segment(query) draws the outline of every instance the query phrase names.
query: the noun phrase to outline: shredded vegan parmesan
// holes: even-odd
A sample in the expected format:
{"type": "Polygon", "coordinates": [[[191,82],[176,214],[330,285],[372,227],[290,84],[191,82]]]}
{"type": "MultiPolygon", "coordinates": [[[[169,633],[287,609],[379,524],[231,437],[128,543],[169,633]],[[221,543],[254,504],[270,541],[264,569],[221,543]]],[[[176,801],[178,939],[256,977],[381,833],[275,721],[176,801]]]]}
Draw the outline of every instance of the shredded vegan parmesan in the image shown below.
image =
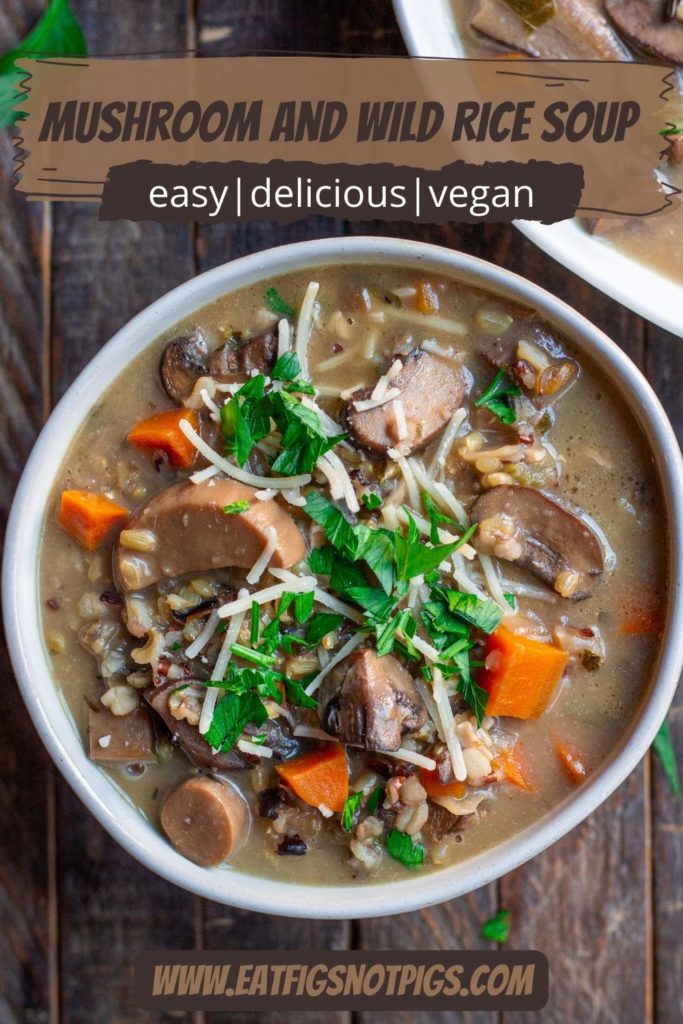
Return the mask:
{"type": "Polygon", "coordinates": [[[212,465],[204,469],[196,472],[190,476],[191,483],[200,484],[217,475],[220,472],[216,466],[212,465]]]}
{"type": "Polygon", "coordinates": [[[339,395],[340,398],[345,401],[349,399],[356,392],[364,387],[364,384],[358,383],[340,392],[339,395]]]}
{"type": "Polygon", "coordinates": [[[360,623],[364,623],[364,616],[359,610],[347,604],[328,592],[317,587],[315,590],[315,597],[318,602],[331,610],[343,615],[355,622],[360,623]]]}
{"type": "Polygon", "coordinates": [[[328,818],[333,817],[334,811],[324,804],[320,804],[317,809],[323,817],[328,818]]]}
{"type": "Polygon", "coordinates": [[[278,343],[277,358],[279,359],[290,350],[292,338],[292,329],[287,319],[283,317],[278,323],[278,343]]]}
{"type": "Polygon", "coordinates": [[[401,396],[401,390],[394,387],[389,387],[382,395],[382,397],[376,399],[372,398],[355,401],[354,406],[357,412],[366,412],[380,407],[401,396]]]}
{"type": "Polygon", "coordinates": [[[504,613],[508,614],[513,611],[505,598],[496,569],[490,557],[484,554],[479,554],[479,558],[483,571],[486,585],[493,600],[497,603],[504,613]]]}
{"type": "Polygon", "coordinates": [[[398,398],[393,401],[391,405],[391,409],[394,419],[396,427],[396,435],[399,441],[405,440],[409,435],[408,427],[405,412],[405,408],[402,399],[398,398]]]}
{"type": "Polygon", "coordinates": [[[250,610],[252,603],[263,604],[280,598],[284,592],[305,593],[314,590],[317,582],[316,578],[312,576],[296,577],[286,583],[274,585],[222,605],[217,611],[220,618],[228,618],[242,611],[246,612],[250,610]]]}
{"type": "Polygon", "coordinates": [[[241,469],[221,456],[203,440],[187,420],[182,419],[179,423],[181,430],[187,438],[202,455],[218,469],[227,475],[243,483],[256,488],[271,487],[279,490],[302,486],[310,482],[310,474],[287,477],[274,477],[260,476],[241,469]]]}
{"type": "Polygon", "coordinates": [[[321,371],[323,372],[334,369],[348,361],[355,354],[352,349],[349,349],[325,359],[318,363],[315,370],[316,374],[321,371]]]}
{"type": "Polygon", "coordinates": [[[383,309],[386,317],[400,320],[404,323],[410,322],[426,330],[451,334],[458,337],[464,337],[467,333],[467,326],[464,322],[452,320],[439,316],[422,314],[417,311],[412,311],[403,307],[385,305],[383,309]]]}
{"type": "Polygon", "coordinates": [[[273,499],[272,498],[276,495],[277,491],[271,488],[265,488],[267,489],[262,489],[255,492],[255,498],[261,501],[273,499]]]}
{"type": "Polygon", "coordinates": [[[342,427],[334,420],[309,397],[304,395],[300,398],[301,404],[318,415],[323,429],[327,436],[337,436],[344,432],[342,427]]]}
{"type": "MultiPolygon", "coordinates": [[[[217,681],[223,680],[227,667],[232,656],[232,644],[236,642],[244,620],[246,611],[235,615],[227,628],[223,644],[212,673],[213,678],[217,681]]],[[[219,694],[219,687],[208,687],[205,697],[198,727],[200,734],[205,734],[209,729],[219,694]]],[[[248,597],[248,592],[245,587],[238,592],[238,598],[248,597]]]]}
{"type": "Polygon", "coordinates": [[[298,507],[304,507],[306,504],[306,499],[302,496],[299,488],[288,489],[281,492],[283,498],[291,505],[298,507]]]}
{"type": "Polygon", "coordinates": [[[315,305],[320,283],[311,281],[308,286],[299,312],[295,336],[295,350],[304,377],[309,378],[308,363],[308,349],[316,311],[315,305]]]}
{"type": "Polygon", "coordinates": [[[443,469],[451,449],[467,416],[467,412],[463,407],[455,411],[441,438],[433,460],[429,468],[429,475],[433,477],[438,470],[443,469]]]}
{"type": "Polygon", "coordinates": [[[217,610],[212,610],[202,630],[193,642],[186,648],[185,655],[190,660],[196,657],[203,649],[212,637],[218,627],[219,621],[217,610]]]}
{"type": "Polygon", "coordinates": [[[294,736],[304,738],[316,739],[323,741],[340,742],[338,738],[329,734],[321,729],[314,727],[300,725],[296,725],[293,731],[294,736]]]}
{"type": "Polygon", "coordinates": [[[267,539],[266,543],[259,557],[247,575],[246,580],[251,586],[259,581],[277,547],[278,538],[277,532],[273,526],[267,526],[264,531],[267,539]]]}
{"type": "Polygon", "coordinates": [[[262,758],[272,758],[273,754],[273,750],[263,745],[257,744],[245,739],[238,739],[237,744],[238,749],[243,752],[249,754],[262,758]]]}
{"type": "Polygon", "coordinates": [[[415,509],[419,508],[420,504],[420,496],[416,480],[409,462],[403,455],[397,453],[396,461],[405,481],[410,504],[415,509]]]}
{"type": "Polygon", "coordinates": [[[434,759],[407,748],[400,748],[393,751],[384,750],[378,751],[378,753],[409,763],[422,767],[429,771],[436,770],[437,765],[434,759]]]}
{"type": "Polygon", "coordinates": [[[467,771],[459,739],[456,730],[455,721],[444,682],[441,670],[435,667],[433,673],[432,692],[439,715],[446,744],[449,752],[455,779],[459,781],[465,781],[467,777],[467,771]]]}
{"type": "Polygon", "coordinates": [[[332,451],[328,451],[318,459],[317,465],[325,475],[330,485],[332,496],[336,501],[343,497],[351,513],[356,513],[361,509],[351,480],[344,464],[336,453],[332,451]]]}
{"type": "Polygon", "coordinates": [[[327,674],[349,654],[361,644],[365,639],[364,634],[358,633],[353,636],[330,660],[326,665],[311,682],[305,690],[306,694],[310,696],[316,692],[327,674]]]}

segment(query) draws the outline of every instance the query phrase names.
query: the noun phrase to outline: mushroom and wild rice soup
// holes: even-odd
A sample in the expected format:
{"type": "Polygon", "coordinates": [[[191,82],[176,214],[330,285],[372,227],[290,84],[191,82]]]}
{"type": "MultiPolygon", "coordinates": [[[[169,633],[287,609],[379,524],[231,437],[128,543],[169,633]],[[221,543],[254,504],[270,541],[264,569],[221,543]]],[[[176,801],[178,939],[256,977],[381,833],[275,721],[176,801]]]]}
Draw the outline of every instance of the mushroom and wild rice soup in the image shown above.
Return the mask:
{"type": "Polygon", "coordinates": [[[665,587],[660,489],[648,447],[611,383],[535,313],[462,283],[391,266],[350,265],[292,274],[223,296],[167,333],[121,371],[87,418],[60,473],[45,521],[42,560],[43,627],[55,674],[91,756],[181,854],[204,867],[219,865],[296,882],[356,884],[394,879],[464,860],[538,821],[594,773],[625,733],[646,690],[661,628],[665,587]]]}

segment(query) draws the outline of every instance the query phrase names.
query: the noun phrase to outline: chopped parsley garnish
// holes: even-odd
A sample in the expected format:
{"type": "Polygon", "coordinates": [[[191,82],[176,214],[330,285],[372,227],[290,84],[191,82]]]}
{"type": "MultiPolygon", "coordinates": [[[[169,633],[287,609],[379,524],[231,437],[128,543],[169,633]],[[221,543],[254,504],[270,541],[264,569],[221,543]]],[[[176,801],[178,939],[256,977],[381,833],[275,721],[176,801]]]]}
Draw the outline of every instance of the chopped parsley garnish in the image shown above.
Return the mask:
{"type": "Polygon", "coordinates": [[[500,909],[497,913],[486,921],[482,926],[480,935],[483,940],[496,942],[500,944],[504,943],[508,940],[510,929],[510,911],[506,909],[500,909]]]}
{"type": "Polygon", "coordinates": [[[302,624],[306,622],[312,614],[315,596],[312,590],[308,592],[296,594],[294,604],[294,613],[297,623],[302,624]]]}
{"type": "Polygon", "coordinates": [[[286,381],[294,381],[302,372],[300,363],[297,355],[293,352],[286,352],[278,358],[273,368],[271,375],[273,380],[286,381]]]}
{"type": "Polygon", "coordinates": [[[276,659],[274,654],[269,654],[249,648],[239,643],[232,643],[231,650],[235,656],[260,666],[266,668],[272,665],[276,659]]]}
{"type": "Polygon", "coordinates": [[[258,643],[260,630],[260,607],[256,601],[252,601],[250,616],[250,641],[253,647],[258,643]]]}
{"type": "Polygon", "coordinates": [[[388,835],[386,841],[387,851],[391,857],[407,867],[418,868],[424,863],[425,853],[423,845],[414,841],[412,837],[394,828],[388,835]]]}
{"type": "Polygon", "coordinates": [[[317,708],[318,704],[317,700],[305,692],[305,688],[299,681],[291,679],[285,675],[282,680],[288,702],[297,706],[307,708],[317,708]]]}
{"type": "Polygon", "coordinates": [[[412,516],[408,510],[408,529],[405,538],[398,530],[394,536],[396,556],[397,575],[400,580],[408,581],[417,576],[435,569],[457,548],[457,542],[446,544],[436,544],[430,547],[421,543],[418,529],[412,516]]]}
{"type": "Polygon", "coordinates": [[[265,293],[265,301],[268,307],[271,311],[279,316],[283,316],[292,319],[295,315],[295,310],[280,294],[275,287],[269,287],[265,293]]]}
{"type": "Polygon", "coordinates": [[[354,824],[354,819],[360,808],[363,794],[360,792],[349,795],[344,804],[341,814],[341,826],[344,831],[351,832],[354,824]]]}
{"type": "Polygon", "coordinates": [[[227,692],[216,705],[209,728],[204,737],[212,748],[224,753],[232,748],[246,725],[251,724],[258,726],[262,725],[268,717],[267,710],[257,694],[251,690],[243,693],[227,692]]]}
{"type": "Polygon", "coordinates": [[[239,514],[249,509],[249,501],[245,499],[242,499],[224,506],[223,509],[224,514],[229,515],[239,514]]]}
{"type": "Polygon", "coordinates": [[[374,492],[367,492],[361,495],[361,500],[367,509],[373,511],[381,507],[382,503],[382,500],[379,495],[374,492]]]}
{"type": "Polygon", "coordinates": [[[662,724],[655,738],[653,746],[657,754],[673,794],[677,797],[681,797],[681,786],[675,752],[673,745],[668,718],[662,724]]]}
{"type": "Polygon", "coordinates": [[[369,814],[375,814],[384,796],[384,785],[379,785],[372,790],[366,804],[366,809],[369,814]]]}
{"type": "Polygon", "coordinates": [[[473,404],[477,407],[485,407],[505,424],[513,424],[516,420],[516,414],[511,399],[521,394],[520,389],[512,383],[504,370],[500,369],[484,392],[473,404]]]}

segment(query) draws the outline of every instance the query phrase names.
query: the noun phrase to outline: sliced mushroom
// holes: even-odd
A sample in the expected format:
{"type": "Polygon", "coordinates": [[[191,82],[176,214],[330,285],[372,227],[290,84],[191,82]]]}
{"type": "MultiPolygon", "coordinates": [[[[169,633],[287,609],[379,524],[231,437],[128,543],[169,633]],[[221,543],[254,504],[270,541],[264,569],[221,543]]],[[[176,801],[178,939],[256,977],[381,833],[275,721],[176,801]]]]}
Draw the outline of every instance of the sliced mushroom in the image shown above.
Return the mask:
{"type": "Polygon", "coordinates": [[[248,821],[248,811],[244,800],[230,784],[206,777],[198,776],[183,781],[166,798],[161,811],[161,825],[174,846],[182,855],[203,867],[215,866],[226,859],[246,833],[248,821]]]}
{"type": "Polygon", "coordinates": [[[470,22],[473,29],[493,42],[538,58],[557,59],[631,60],[632,56],[613,29],[604,13],[603,0],[555,0],[552,15],[531,31],[505,0],[477,0],[470,22]]]}
{"type": "Polygon", "coordinates": [[[480,525],[473,541],[480,551],[505,559],[531,572],[561,595],[575,601],[585,599],[593,594],[605,575],[606,559],[602,543],[592,528],[580,517],[536,489],[506,485],[493,488],[478,499],[472,510],[472,519],[480,525]]]}
{"type": "Polygon", "coordinates": [[[176,680],[168,680],[158,686],[150,687],[144,691],[144,697],[151,707],[160,717],[182,749],[197,766],[216,771],[224,771],[249,767],[251,762],[235,749],[225,753],[214,754],[211,747],[196,726],[192,726],[185,719],[177,720],[171,713],[168,702],[171,695],[183,683],[176,680]]]}
{"type": "Polygon", "coordinates": [[[173,484],[152,497],[149,502],[131,516],[128,522],[129,529],[149,531],[157,540],[151,550],[146,552],[131,551],[117,541],[113,558],[115,580],[119,590],[124,593],[140,590],[165,578],[230,566],[252,568],[270,539],[270,529],[275,531],[276,545],[269,564],[279,568],[288,568],[303,558],[305,553],[304,539],[292,517],[274,501],[254,499],[255,489],[232,480],[213,478],[196,486],[190,481],[173,484]],[[248,510],[237,514],[226,514],[223,509],[237,501],[249,501],[248,510]]]}
{"type": "Polygon", "coordinates": [[[679,64],[683,63],[683,21],[665,18],[665,5],[663,0],[605,0],[605,9],[619,33],[637,50],[648,56],[658,58],[670,63],[679,64]]]}
{"type": "Polygon", "coordinates": [[[231,339],[220,348],[210,353],[206,340],[200,329],[196,328],[191,331],[172,340],[166,346],[161,357],[160,371],[164,388],[172,399],[181,404],[189,398],[199,377],[209,376],[219,383],[230,383],[247,379],[252,370],[266,374],[273,368],[277,352],[277,336],[272,330],[243,342],[231,339]]]}
{"type": "Polygon", "coordinates": [[[321,687],[320,698],[320,711],[323,728],[343,742],[363,746],[369,750],[395,750],[400,747],[402,734],[422,727],[426,719],[426,711],[411,676],[398,660],[391,655],[378,656],[373,649],[361,649],[350,655],[330,674],[321,687]]]}
{"type": "Polygon", "coordinates": [[[481,346],[481,354],[497,367],[506,370],[512,379],[533,402],[536,409],[543,409],[555,402],[572,386],[579,376],[579,367],[577,362],[567,355],[561,343],[549,331],[546,325],[533,315],[526,319],[518,319],[498,338],[489,338],[481,346]]]}
{"type": "Polygon", "coordinates": [[[105,706],[101,705],[96,708],[88,707],[88,732],[89,756],[94,761],[105,764],[131,764],[150,763],[156,761],[154,734],[150,713],[147,708],[140,706],[126,715],[115,715],[105,706]]]}
{"type": "Polygon", "coordinates": [[[369,400],[374,389],[369,388],[354,392],[346,404],[344,416],[348,429],[358,445],[371,452],[384,453],[393,448],[406,455],[424,448],[444,429],[452,415],[461,405],[465,390],[465,376],[459,368],[420,349],[413,349],[403,360],[402,370],[390,381],[389,386],[400,392],[396,399],[401,404],[407,436],[402,436],[401,421],[392,400],[371,410],[359,411],[357,403],[369,400]]]}

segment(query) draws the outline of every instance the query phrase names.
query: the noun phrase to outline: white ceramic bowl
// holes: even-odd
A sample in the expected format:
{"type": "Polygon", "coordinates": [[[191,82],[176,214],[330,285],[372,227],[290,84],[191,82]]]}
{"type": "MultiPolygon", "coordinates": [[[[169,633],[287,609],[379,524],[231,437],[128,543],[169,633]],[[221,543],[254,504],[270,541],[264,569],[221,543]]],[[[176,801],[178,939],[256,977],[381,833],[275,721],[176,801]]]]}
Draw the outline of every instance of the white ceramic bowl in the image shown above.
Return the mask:
{"type": "MultiPolygon", "coordinates": [[[[536,222],[518,220],[514,225],[551,257],[605,293],[652,322],[677,335],[683,336],[683,286],[666,278],[615,248],[606,240],[589,235],[577,220],[566,220],[548,227],[536,222]]],[[[394,0],[394,8],[407,48],[412,56],[462,58],[467,56],[452,10],[452,3],[459,0],[394,0]]]]}
{"type": "Polygon", "coordinates": [[[184,284],[150,306],[119,331],[84,370],[53,412],[33,451],[16,494],[8,528],[3,573],[4,616],[9,648],[23,695],[34,722],[54,761],[78,795],[111,835],[146,866],[175,883],[208,898],[252,910],[306,917],[364,917],[407,911],[442,902],[487,883],[529,859],[577,825],[617,787],[647,751],[672,699],[683,659],[683,648],[674,641],[683,628],[680,564],[683,547],[683,468],[677,443],[662,408],[641,374],[614,343],[568,306],[535,285],[500,268],[464,254],[413,242],[367,237],[324,239],[276,248],[225,264],[184,284]],[[646,695],[626,736],[591,779],[542,820],[493,849],[448,868],[384,884],[304,887],[224,869],[205,870],[182,858],[87,756],[80,736],[54,682],[42,640],[38,564],[43,518],[54,479],[84,418],[122,368],[163,331],[223,293],[285,272],[328,264],[378,261],[458,278],[535,309],[604,369],[638,420],[656,458],[665,498],[664,515],[671,538],[668,564],[673,586],[665,637],[646,695]]]}

